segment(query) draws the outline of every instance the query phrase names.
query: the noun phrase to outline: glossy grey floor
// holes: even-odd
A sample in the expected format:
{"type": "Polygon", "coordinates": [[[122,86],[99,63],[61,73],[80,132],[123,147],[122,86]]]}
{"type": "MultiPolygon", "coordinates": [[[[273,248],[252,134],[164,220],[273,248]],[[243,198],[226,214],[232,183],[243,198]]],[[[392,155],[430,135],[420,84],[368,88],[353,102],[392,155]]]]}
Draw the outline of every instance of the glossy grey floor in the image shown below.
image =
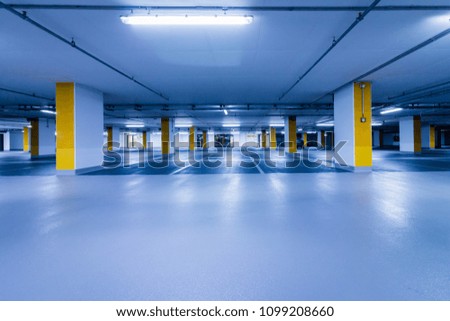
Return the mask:
{"type": "MultiPolygon", "coordinates": [[[[183,165],[175,161],[175,156],[171,156],[165,167],[157,164],[152,165],[151,161],[161,163],[161,154],[156,152],[154,158],[150,158],[147,153],[129,152],[122,151],[117,153],[121,160],[116,163],[110,163],[111,159],[105,156],[104,168],[98,171],[89,173],[88,175],[153,175],[230,174],[263,174],[286,173],[310,173],[339,172],[327,158],[327,152],[323,150],[310,149],[302,150],[293,157],[280,156],[280,151],[264,151],[260,149],[253,149],[249,157],[237,148],[230,153],[221,151],[216,154],[212,151],[207,158],[201,150],[197,150],[192,162],[188,162],[190,154],[186,151],[180,151],[177,156],[183,165]],[[221,165],[212,167],[212,163],[217,162],[221,165]],[[197,166],[190,166],[197,162],[197,166]]],[[[438,149],[436,150],[424,150],[421,154],[405,153],[389,150],[373,150],[373,171],[380,172],[413,172],[450,171],[450,149],[438,149]]],[[[47,158],[31,161],[29,153],[19,152],[0,152],[0,176],[51,176],[56,175],[55,158],[47,158]]]]}
{"type": "Polygon", "coordinates": [[[450,171],[432,172],[378,172],[359,174],[333,172],[259,175],[133,175],[60,177],[50,176],[2,176],[0,186],[0,300],[450,300],[450,171]]]}

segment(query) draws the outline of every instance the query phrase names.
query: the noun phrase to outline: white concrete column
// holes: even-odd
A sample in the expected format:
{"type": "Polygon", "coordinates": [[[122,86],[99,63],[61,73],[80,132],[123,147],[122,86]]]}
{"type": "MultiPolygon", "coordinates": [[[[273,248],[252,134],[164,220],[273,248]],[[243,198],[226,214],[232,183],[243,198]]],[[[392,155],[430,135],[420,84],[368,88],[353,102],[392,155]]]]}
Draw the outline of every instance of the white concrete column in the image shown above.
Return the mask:
{"type": "Polygon", "coordinates": [[[6,151],[10,151],[11,147],[10,149],[10,133],[9,131],[4,133],[3,134],[3,150],[6,151]]]}
{"type": "Polygon", "coordinates": [[[334,159],[344,168],[356,171],[370,171],[372,167],[372,150],[371,97],[371,84],[367,82],[349,84],[335,93],[334,102],[334,116],[335,150],[341,159],[334,159]],[[339,163],[343,161],[343,164],[339,163]]]}
{"type": "Polygon", "coordinates": [[[319,131],[317,131],[317,139],[318,145],[319,143],[322,148],[325,148],[326,143],[325,140],[325,131],[321,130],[319,131]]]}
{"type": "Polygon", "coordinates": [[[421,126],[421,134],[422,148],[433,149],[436,147],[435,140],[435,130],[436,132],[435,126],[428,124],[426,124],[421,126]]]}
{"type": "Polygon", "coordinates": [[[214,139],[215,134],[214,130],[210,129],[207,132],[207,138],[208,148],[214,148],[215,141],[215,137],[214,139]]]}
{"type": "Polygon", "coordinates": [[[57,136],[56,167],[58,175],[70,175],[79,174],[99,169],[103,162],[103,133],[104,129],[103,116],[103,94],[99,91],[87,87],[79,84],[71,83],[56,83],[56,112],[57,136]]]}
{"type": "Polygon", "coordinates": [[[175,139],[174,146],[176,148],[183,149],[187,149],[189,146],[189,137],[190,139],[189,131],[184,128],[183,129],[179,129],[174,135],[174,141],[175,139]]]}
{"type": "MultiPolygon", "coordinates": [[[[131,133],[131,131],[120,131],[119,127],[118,129],[117,127],[118,134],[117,134],[119,138],[118,142],[120,143],[120,148],[122,149],[126,149],[128,145],[127,142],[129,133],[130,135],[131,133]]],[[[115,131],[116,127],[113,127],[113,136],[114,138],[116,134],[115,131]]]]}
{"type": "Polygon", "coordinates": [[[421,138],[421,125],[420,116],[407,116],[409,117],[404,117],[400,119],[400,151],[405,152],[413,152],[417,153],[421,152],[422,145],[421,138]]]}
{"type": "Polygon", "coordinates": [[[421,138],[422,148],[430,148],[430,125],[428,124],[423,124],[425,125],[421,125],[421,138]]]}
{"type": "Polygon", "coordinates": [[[44,157],[55,156],[56,152],[56,127],[54,119],[33,119],[31,122],[31,158],[37,158],[44,157]]]}
{"type": "Polygon", "coordinates": [[[14,130],[16,131],[11,131],[9,132],[10,138],[10,150],[15,151],[19,151],[23,150],[23,135],[24,135],[21,130],[14,130]]]}

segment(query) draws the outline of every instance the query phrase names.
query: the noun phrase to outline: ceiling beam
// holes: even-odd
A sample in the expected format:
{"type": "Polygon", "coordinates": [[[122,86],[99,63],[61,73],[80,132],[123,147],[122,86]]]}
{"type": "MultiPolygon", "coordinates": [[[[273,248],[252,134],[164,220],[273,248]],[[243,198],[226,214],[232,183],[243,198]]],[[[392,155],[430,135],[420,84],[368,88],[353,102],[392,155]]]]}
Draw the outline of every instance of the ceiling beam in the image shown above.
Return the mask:
{"type": "Polygon", "coordinates": [[[330,47],[299,77],[279,98],[280,101],[297,86],[300,82],[302,80],[324,59],[350,32],[374,9],[381,0],[375,0],[365,11],[359,14],[354,22],[336,39],[334,39],[330,47]]]}
{"type": "Polygon", "coordinates": [[[40,99],[51,101],[54,101],[54,99],[39,95],[37,95],[34,93],[28,93],[20,91],[4,88],[0,87],[0,91],[2,91],[19,95],[21,95],[35,98],[40,99]]]}
{"type": "Polygon", "coordinates": [[[351,80],[331,91],[320,97],[311,103],[316,103],[327,96],[332,94],[346,86],[351,84],[362,80],[366,77],[376,72],[381,70],[394,63],[425,47],[446,36],[450,34],[450,28],[447,29],[432,37],[415,46],[404,52],[391,59],[380,65],[357,77],[351,80]]]}
{"type": "MultiPolygon", "coordinates": [[[[154,6],[120,5],[71,5],[49,4],[17,4],[11,3],[7,5],[14,9],[23,10],[76,10],[115,11],[148,10],[180,11],[203,10],[208,11],[215,10],[220,11],[224,10],[229,11],[255,11],[294,12],[332,12],[336,11],[345,12],[362,12],[370,8],[366,6],[154,6]]],[[[376,11],[446,11],[450,10],[450,5],[399,5],[397,6],[380,6],[374,9],[376,11]]]]}
{"type": "Polygon", "coordinates": [[[151,92],[156,95],[165,100],[169,100],[168,97],[137,80],[132,76],[125,73],[107,62],[84,49],[78,46],[73,39],[69,40],[65,38],[59,34],[53,31],[34,20],[29,17],[26,12],[20,12],[8,5],[7,5],[0,1],[0,9],[5,9],[5,10],[22,19],[41,30],[60,41],[72,47],[83,54],[89,57],[122,76],[131,81],[151,92]]]}
{"type": "Polygon", "coordinates": [[[428,90],[434,89],[439,87],[448,86],[450,85],[450,81],[446,81],[441,83],[430,85],[412,90],[405,91],[401,93],[402,94],[396,96],[388,97],[388,100],[392,100],[394,101],[397,99],[402,99],[408,96],[416,95],[417,94],[421,92],[430,91],[428,90]]]}

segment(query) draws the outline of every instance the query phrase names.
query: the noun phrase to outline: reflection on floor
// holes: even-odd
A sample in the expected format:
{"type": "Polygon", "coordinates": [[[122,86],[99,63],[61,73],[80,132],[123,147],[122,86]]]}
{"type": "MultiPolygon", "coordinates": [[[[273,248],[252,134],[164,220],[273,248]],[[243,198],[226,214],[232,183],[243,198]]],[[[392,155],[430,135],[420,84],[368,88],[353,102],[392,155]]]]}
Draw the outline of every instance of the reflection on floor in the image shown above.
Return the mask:
{"type": "MultiPolygon", "coordinates": [[[[105,157],[104,169],[87,175],[155,175],[208,174],[254,174],[344,172],[333,167],[333,163],[326,160],[331,158],[332,154],[325,151],[318,151],[314,149],[306,150],[299,153],[294,157],[286,157],[278,151],[263,151],[259,149],[251,150],[243,153],[238,148],[232,151],[218,150],[205,154],[200,150],[193,155],[186,151],[182,151],[176,156],[171,156],[165,164],[159,152],[151,155],[134,151],[128,152],[121,151],[116,158],[105,157]]],[[[450,150],[425,150],[420,154],[401,153],[397,151],[373,150],[373,172],[412,172],[435,171],[450,171],[450,150]]],[[[51,176],[56,174],[55,167],[55,159],[30,160],[29,154],[21,152],[1,152],[0,157],[0,176],[51,176]]]]}
{"type": "Polygon", "coordinates": [[[55,158],[46,158],[34,160],[30,160],[30,155],[31,154],[17,151],[13,151],[9,152],[0,152],[0,176],[41,176],[54,175],[56,174],[55,163],[55,158]]]}
{"type": "Polygon", "coordinates": [[[450,300],[449,268],[450,264],[450,172],[377,172],[362,174],[328,172],[309,174],[229,175],[78,176],[74,177],[40,176],[1,177],[0,192],[0,300],[450,300]]]}

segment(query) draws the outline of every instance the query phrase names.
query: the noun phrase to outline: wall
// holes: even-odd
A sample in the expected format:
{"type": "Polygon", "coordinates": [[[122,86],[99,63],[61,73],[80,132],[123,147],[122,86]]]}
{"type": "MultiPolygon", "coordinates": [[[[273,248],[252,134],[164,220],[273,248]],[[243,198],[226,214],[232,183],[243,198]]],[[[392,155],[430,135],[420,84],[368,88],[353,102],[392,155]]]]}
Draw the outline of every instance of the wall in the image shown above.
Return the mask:
{"type": "Polygon", "coordinates": [[[22,131],[18,130],[20,131],[11,131],[10,134],[10,149],[14,151],[23,150],[23,135],[22,131]]]}
{"type": "Polygon", "coordinates": [[[443,147],[444,146],[448,146],[446,147],[450,146],[450,130],[444,130],[446,131],[442,131],[441,142],[443,147]]]}
{"type": "Polygon", "coordinates": [[[389,133],[383,133],[383,146],[387,146],[385,147],[392,146],[399,146],[399,141],[395,141],[394,138],[395,136],[399,137],[399,133],[393,132],[389,133]]]}
{"type": "Polygon", "coordinates": [[[151,145],[153,149],[161,149],[161,132],[152,132],[151,134],[147,133],[148,137],[150,137],[149,141],[151,142],[151,145]]]}
{"type": "Polygon", "coordinates": [[[258,138],[258,134],[259,136],[260,132],[252,131],[242,131],[238,133],[240,134],[235,133],[237,134],[231,133],[234,135],[235,139],[235,146],[237,146],[237,142],[239,142],[239,146],[244,146],[242,145],[246,144],[246,146],[259,147],[258,138]]]}

